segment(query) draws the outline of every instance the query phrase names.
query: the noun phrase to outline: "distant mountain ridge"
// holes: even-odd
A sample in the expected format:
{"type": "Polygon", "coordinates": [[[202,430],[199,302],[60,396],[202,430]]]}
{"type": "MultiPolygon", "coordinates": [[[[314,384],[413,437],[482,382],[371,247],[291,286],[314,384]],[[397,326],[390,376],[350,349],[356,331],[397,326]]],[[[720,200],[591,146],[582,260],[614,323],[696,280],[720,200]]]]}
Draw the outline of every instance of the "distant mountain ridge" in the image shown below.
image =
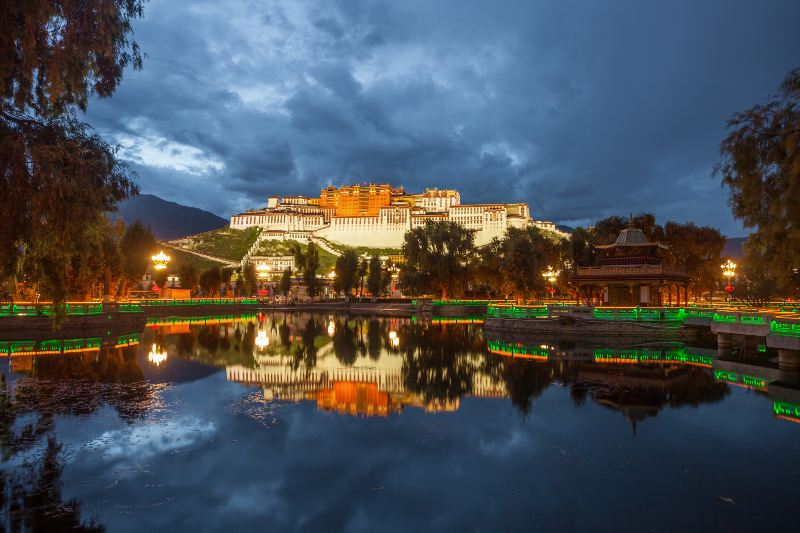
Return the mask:
{"type": "Polygon", "coordinates": [[[186,206],[173,202],[168,201],[151,194],[140,194],[121,203],[117,213],[111,214],[115,218],[121,218],[126,224],[130,224],[138,220],[151,228],[157,239],[162,240],[169,240],[221,228],[228,225],[228,220],[198,208],[186,206]]]}
{"type": "Polygon", "coordinates": [[[734,259],[743,259],[744,253],[742,246],[747,239],[747,237],[728,237],[727,240],[726,245],[722,253],[723,256],[728,256],[734,259]]]}

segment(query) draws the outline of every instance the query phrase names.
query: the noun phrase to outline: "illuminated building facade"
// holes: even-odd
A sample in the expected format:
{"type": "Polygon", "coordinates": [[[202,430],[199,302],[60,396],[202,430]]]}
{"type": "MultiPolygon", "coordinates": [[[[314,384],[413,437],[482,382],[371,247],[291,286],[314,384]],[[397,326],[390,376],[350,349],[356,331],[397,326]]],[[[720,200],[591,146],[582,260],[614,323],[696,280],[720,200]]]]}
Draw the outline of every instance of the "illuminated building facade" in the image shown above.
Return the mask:
{"type": "Polygon", "coordinates": [[[338,188],[331,186],[322,190],[319,198],[291,197],[269,197],[265,208],[240,213],[231,217],[231,228],[262,227],[262,239],[325,240],[344,245],[389,248],[401,248],[406,232],[429,221],[451,220],[474,232],[476,245],[488,244],[493,238],[501,238],[510,227],[524,228],[534,226],[563,235],[552,222],[532,220],[527,203],[497,204],[462,204],[459,192],[455,190],[427,189],[420,194],[406,194],[404,189],[384,185],[355,185],[338,188]]]}

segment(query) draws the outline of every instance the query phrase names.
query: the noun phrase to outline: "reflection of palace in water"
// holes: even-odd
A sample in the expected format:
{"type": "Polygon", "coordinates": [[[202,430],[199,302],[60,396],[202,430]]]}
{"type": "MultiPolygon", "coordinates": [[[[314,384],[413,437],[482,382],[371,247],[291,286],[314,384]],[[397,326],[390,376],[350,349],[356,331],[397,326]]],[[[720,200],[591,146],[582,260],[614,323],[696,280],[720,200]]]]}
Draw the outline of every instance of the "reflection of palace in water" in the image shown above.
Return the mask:
{"type": "MultiPolygon", "coordinates": [[[[418,392],[409,391],[403,371],[404,358],[400,355],[383,352],[377,361],[360,355],[351,366],[342,366],[333,353],[331,345],[327,351],[324,346],[318,353],[316,367],[308,369],[294,369],[286,355],[256,355],[256,368],[249,368],[242,365],[231,365],[226,367],[226,379],[246,385],[262,387],[264,400],[299,401],[315,401],[320,410],[354,415],[373,416],[385,416],[391,413],[399,413],[406,407],[418,407],[429,413],[458,410],[461,398],[427,398],[418,392]]],[[[507,395],[504,383],[493,379],[478,369],[480,356],[476,354],[468,363],[475,371],[471,373],[470,396],[500,398],[507,395]]]]}
{"type": "Polygon", "coordinates": [[[716,351],[671,344],[608,348],[582,346],[579,340],[549,339],[537,344],[485,338],[480,323],[426,323],[402,318],[373,318],[280,313],[267,315],[159,318],[148,322],[145,332],[99,338],[16,341],[0,341],[0,356],[9,355],[8,371],[37,378],[88,379],[93,382],[130,383],[136,382],[169,383],[205,377],[216,368],[225,367],[227,380],[259,388],[265,401],[314,402],[320,410],[359,416],[387,416],[411,406],[429,413],[457,411],[463,398],[505,398],[523,413],[529,413],[535,400],[551,385],[567,389],[576,407],[588,400],[623,415],[634,426],[640,421],[657,415],[665,408],[719,402],[731,391],[730,386],[743,387],[771,399],[775,418],[800,421],[800,386],[791,383],[777,366],[729,361],[717,357],[716,351]]]}

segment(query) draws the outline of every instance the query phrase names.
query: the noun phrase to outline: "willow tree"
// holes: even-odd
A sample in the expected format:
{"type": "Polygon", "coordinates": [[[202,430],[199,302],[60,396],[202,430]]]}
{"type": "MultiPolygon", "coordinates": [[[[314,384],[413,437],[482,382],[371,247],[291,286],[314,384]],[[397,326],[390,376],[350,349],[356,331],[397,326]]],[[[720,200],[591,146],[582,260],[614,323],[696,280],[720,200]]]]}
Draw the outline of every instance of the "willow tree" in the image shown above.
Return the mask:
{"type": "Polygon", "coordinates": [[[736,218],[742,221],[744,227],[755,230],[749,237],[745,252],[754,258],[769,258],[760,262],[760,267],[773,281],[777,290],[787,290],[792,284],[793,269],[800,268],[800,69],[789,71],[782,84],[779,93],[766,103],[758,104],[743,112],[734,114],[727,124],[729,133],[719,146],[722,159],[717,168],[723,183],[729,190],[729,203],[736,218]]]}
{"type": "Polygon", "coordinates": [[[135,42],[131,41],[131,21],[142,15],[142,0],[32,0],[23,2],[5,2],[0,12],[0,175],[0,277],[21,279],[37,286],[57,302],[66,299],[70,265],[86,250],[81,246],[107,211],[115,209],[116,204],[137,191],[129,168],[117,159],[115,150],[77,118],[77,112],[85,110],[90,96],[108,97],[115,91],[126,66],[141,67],[141,55],[135,42]]]}

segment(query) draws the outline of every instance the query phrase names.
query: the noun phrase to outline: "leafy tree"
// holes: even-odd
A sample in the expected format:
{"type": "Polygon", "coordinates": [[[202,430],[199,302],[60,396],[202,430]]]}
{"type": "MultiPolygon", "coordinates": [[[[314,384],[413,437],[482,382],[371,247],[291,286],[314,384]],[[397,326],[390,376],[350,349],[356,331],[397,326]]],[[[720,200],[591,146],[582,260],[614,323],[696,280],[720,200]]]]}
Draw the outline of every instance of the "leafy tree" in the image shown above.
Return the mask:
{"type": "Polygon", "coordinates": [[[381,296],[385,291],[391,279],[389,272],[383,269],[381,261],[377,256],[372,256],[369,262],[369,272],[367,280],[367,288],[374,299],[381,296]]]}
{"type": "Polygon", "coordinates": [[[77,109],[85,110],[89,95],[110,96],[120,81],[126,65],[141,68],[141,57],[136,43],[130,40],[131,20],[142,15],[142,2],[138,0],[107,0],[95,8],[76,1],[33,0],[24,2],[5,2],[0,12],[0,127],[0,256],[0,277],[16,277],[40,286],[57,302],[62,302],[68,295],[68,279],[78,270],[80,275],[88,272],[81,263],[86,241],[94,241],[92,236],[107,211],[115,209],[116,203],[137,192],[129,167],[116,159],[116,151],[77,118],[77,109]]]}
{"type": "Polygon", "coordinates": [[[244,296],[252,296],[257,293],[258,285],[258,278],[256,268],[254,263],[248,261],[242,267],[242,271],[240,277],[242,281],[242,292],[244,296]]]}
{"type": "Polygon", "coordinates": [[[474,272],[476,283],[492,297],[504,297],[512,291],[511,287],[506,286],[506,278],[503,273],[502,267],[503,253],[503,245],[500,239],[494,238],[491,242],[477,250],[477,255],[474,272]]]}
{"type": "Polygon", "coordinates": [[[544,287],[545,281],[542,275],[548,265],[560,265],[557,245],[546,237],[538,228],[529,228],[525,230],[516,228],[510,228],[502,242],[502,257],[501,270],[505,279],[504,286],[512,288],[516,301],[527,298],[532,294],[538,294],[544,287]]]}
{"type": "Polygon", "coordinates": [[[594,248],[595,240],[592,232],[582,227],[578,227],[571,233],[569,241],[569,254],[573,270],[579,266],[585,267],[594,265],[595,259],[595,250],[594,248]]]}
{"type": "Polygon", "coordinates": [[[359,270],[359,259],[357,253],[351,249],[347,249],[337,258],[334,271],[336,275],[335,282],[340,290],[345,293],[345,299],[349,300],[352,290],[355,285],[359,270]]]}
{"type": "Polygon", "coordinates": [[[495,239],[479,251],[475,268],[477,280],[488,289],[492,295],[505,297],[513,293],[517,301],[524,299],[544,289],[544,280],[541,274],[548,265],[561,265],[561,242],[549,239],[546,233],[536,228],[510,228],[502,239],[495,239]]]}
{"type": "Polygon", "coordinates": [[[318,270],[320,265],[319,260],[319,254],[317,245],[312,242],[308,244],[305,253],[299,245],[295,244],[293,248],[293,252],[297,269],[302,272],[303,280],[308,296],[312,298],[318,294],[320,290],[320,282],[317,277],[318,270]]]}
{"type": "Polygon", "coordinates": [[[219,294],[222,277],[221,269],[217,266],[210,266],[199,275],[199,287],[209,296],[214,296],[219,294]]]}
{"type": "Polygon", "coordinates": [[[726,239],[717,229],[710,227],[699,227],[692,223],[682,224],[670,221],[664,226],[665,238],[665,243],[670,246],[670,251],[674,262],[691,276],[696,296],[708,291],[710,299],[718,279],[720,271],[719,267],[721,255],[726,243],[726,239]]]}
{"type": "Polygon", "coordinates": [[[287,268],[282,274],[279,284],[279,288],[281,292],[286,297],[291,289],[292,275],[291,269],[287,268]]]}
{"type": "Polygon", "coordinates": [[[756,230],[749,238],[745,253],[750,253],[753,262],[767,258],[759,267],[775,282],[778,291],[786,291],[792,286],[792,271],[800,266],[800,69],[794,69],[787,74],[777,95],[765,104],[758,104],[743,112],[735,114],[726,124],[730,132],[720,145],[721,161],[715,170],[721,175],[723,185],[729,187],[729,202],[735,217],[742,221],[745,227],[756,230]]]}
{"type": "Polygon", "coordinates": [[[226,296],[231,294],[230,288],[230,284],[234,273],[233,269],[229,268],[221,268],[221,281],[225,288],[226,296]]]}
{"type": "Polygon", "coordinates": [[[181,289],[187,289],[193,292],[196,292],[199,282],[199,274],[197,270],[193,265],[186,263],[180,266],[178,274],[180,278],[181,289]]]}
{"type": "Polygon", "coordinates": [[[303,259],[303,279],[307,294],[312,298],[319,294],[320,290],[320,282],[317,277],[317,273],[319,268],[319,255],[317,245],[312,242],[309,244],[303,259]]]}
{"type": "Polygon", "coordinates": [[[129,288],[140,280],[146,273],[151,260],[151,256],[157,245],[157,242],[150,228],[137,221],[125,228],[125,230],[120,241],[120,253],[122,257],[122,281],[121,292],[123,296],[127,295],[129,288]]]}
{"type": "Polygon", "coordinates": [[[770,261],[768,257],[759,254],[759,250],[749,250],[746,242],[745,249],[745,256],[737,274],[738,280],[734,286],[733,297],[744,301],[753,306],[760,306],[769,302],[778,292],[778,286],[772,270],[763,267],[770,261]]]}
{"type": "Polygon", "coordinates": [[[363,291],[365,279],[367,275],[368,271],[368,263],[365,258],[360,261],[359,267],[358,274],[359,284],[359,301],[363,296],[363,291]]]}
{"type": "Polygon", "coordinates": [[[116,291],[117,283],[122,274],[122,269],[123,257],[120,250],[119,242],[124,231],[124,224],[119,220],[113,232],[104,236],[102,243],[102,273],[103,295],[105,299],[112,299],[116,291]]]}
{"type": "Polygon", "coordinates": [[[403,289],[422,292],[439,292],[442,299],[446,299],[449,293],[461,292],[470,280],[472,260],[475,254],[474,233],[454,221],[427,221],[424,226],[413,228],[406,233],[403,248],[406,261],[401,270],[400,283],[403,289]]]}

